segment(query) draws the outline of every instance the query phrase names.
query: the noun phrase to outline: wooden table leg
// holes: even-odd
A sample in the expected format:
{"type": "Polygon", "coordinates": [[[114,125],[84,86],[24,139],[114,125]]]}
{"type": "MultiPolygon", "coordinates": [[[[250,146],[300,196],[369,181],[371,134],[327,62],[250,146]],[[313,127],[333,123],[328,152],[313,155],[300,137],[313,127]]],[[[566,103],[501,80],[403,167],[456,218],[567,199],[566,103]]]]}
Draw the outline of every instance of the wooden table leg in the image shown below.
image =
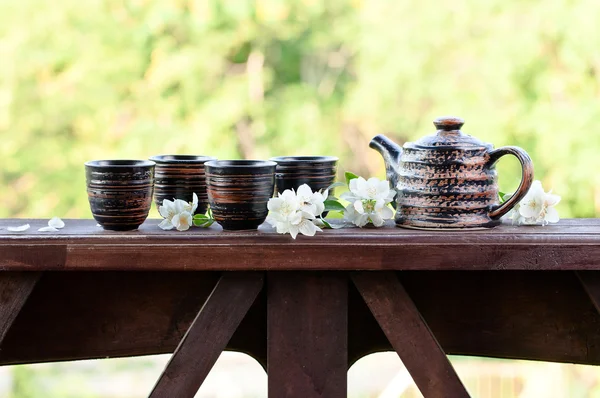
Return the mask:
{"type": "Polygon", "coordinates": [[[347,394],[347,318],[348,282],[346,274],[340,274],[317,272],[269,272],[268,277],[267,315],[268,329],[268,398],[345,398],[347,394]]]}
{"type": "Polygon", "coordinates": [[[444,352],[402,285],[394,272],[361,272],[351,275],[354,283],[388,339],[400,357],[421,392],[425,398],[470,397],[444,352]]]}
{"type": "Polygon", "coordinates": [[[600,272],[596,271],[576,271],[576,274],[580,281],[586,293],[590,299],[597,311],[600,313],[600,272]]]}
{"type": "Polygon", "coordinates": [[[263,286],[263,273],[243,272],[226,272],[222,276],[196,317],[178,346],[150,395],[153,398],[193,398],[201,385],[253,303],[263,286]]]}
{"type": "Polygon", "coordinates": [[[2,272],[0,275],[0,347],[7,332],[10,328],[14,321],[33,289],[41,274],[40,272],[2,272]]]}

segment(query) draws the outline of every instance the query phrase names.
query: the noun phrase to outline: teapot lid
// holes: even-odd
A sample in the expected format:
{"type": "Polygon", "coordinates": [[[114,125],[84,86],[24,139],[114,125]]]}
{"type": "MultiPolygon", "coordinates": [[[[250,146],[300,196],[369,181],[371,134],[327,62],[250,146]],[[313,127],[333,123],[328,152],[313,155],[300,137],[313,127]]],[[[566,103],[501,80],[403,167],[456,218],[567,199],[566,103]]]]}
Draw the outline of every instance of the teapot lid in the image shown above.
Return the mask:
{"type": "Polygon", "coordinates": [[[436,134],[424,137],[413,143],[407,143],[407,146],[417,148],[457,147],[467,149],[486,148],[490,148],[492,144],[487,144],[476,138],[464,133],[460,130],[464,123],[463,118],[448,116],[436,118],[433,123],[437,129],[436,134]]]}

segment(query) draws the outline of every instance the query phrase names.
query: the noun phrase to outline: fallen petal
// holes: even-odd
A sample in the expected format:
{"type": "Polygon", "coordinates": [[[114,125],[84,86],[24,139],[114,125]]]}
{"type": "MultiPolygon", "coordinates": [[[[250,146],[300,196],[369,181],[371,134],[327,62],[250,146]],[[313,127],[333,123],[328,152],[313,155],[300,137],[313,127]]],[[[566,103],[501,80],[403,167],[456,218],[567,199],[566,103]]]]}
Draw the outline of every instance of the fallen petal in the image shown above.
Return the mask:
{"type": "Polygon", "coordinates": [[[7,227],[7,230],[13,232],[22,232],[28,230],[30,227],[29,223],[24,225],[19,226],[15,227],[7,227]]]}
{"type": "Polygon", "coordinates": [[[60,231],[56,228],[52,226],[46,226],[48,227],[43,227],[38,229],[39,232],[56,232],[60,231]]]}
{"type": "Polygon", "coordinates": [[[48,221],[48,226],[56,229],[60,229],[65,227],[65,223],[58,217],[54,217],[48,221]]]}

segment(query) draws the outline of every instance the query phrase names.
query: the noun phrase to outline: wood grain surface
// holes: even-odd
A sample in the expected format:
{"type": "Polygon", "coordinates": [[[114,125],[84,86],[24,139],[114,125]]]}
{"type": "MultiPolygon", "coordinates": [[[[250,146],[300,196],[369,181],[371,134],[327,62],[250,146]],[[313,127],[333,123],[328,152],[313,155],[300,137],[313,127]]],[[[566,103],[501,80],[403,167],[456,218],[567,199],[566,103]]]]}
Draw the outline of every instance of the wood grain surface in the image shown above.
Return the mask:
{"type": "Polygon", "coordinates": [[[25,273],[17,272],[4,272],[0,274],[0,348],[4,338],[29,296],[36,284],[41,274],[38,272],[25,273]]]}
{"type": "Polygon", "coordinates": [[[273,272],[268,275],[268,388],[268,397],[273,398],[345,398],[347,387],[348,308],[347,277],[346,273],[318,272],[273,272]]]}
{"type": "Polygon", "coordinates": [[[459,398],[470,397],[440,345],[404,288],[393,272],[362,272],[351,275],[353,281],[386,336],[406,367],[424,397],[429,398],[441,398],[448,397],[459,398]]]}
{"type": "Polygon", "coordinates": [[[151,398],[193,398],[206,377],[212,368],[253,303],[263,286],[263,273],[224,273],[186,333],[164,370],[150,395],[151,398]]]}
{"type": "MultiPolygon", "coordinates": [[[[218,280],[220,272],[158,272],[116,271],[98,272],[45,272],[6,334],[0,349],[0,365],[10,364],[172,353],[177,346],[218,280]]],[[[401,271],[403,286],[447,354],[511,358],[600,365],[600,316],[573,271],[401,271]]],[[[358,292],[350,282],[348,298],[348,366],[372,352],[391,351],[392,347],[358,292]]],[[[227,345],[227,349],[249,354],[267,368],[267,316],[266,295],[263,289],[227,345]]]]}
{"type": "Polygon", "coordinates": [[[47,224],[47,220],[0,219],[0,270],[266,270],[559,270],[600,270],[600,219],[584,219],[562,220],[557,225],[525,227],[500,226],[491,230],[471,231],[420,231],[395,228],[391,223],[381,228],[347,228],[325,231],[314,237],[299,236],[295,241],[288,235],[278,235],[265,223],[256,231],[224,231],[215,225],[207,229],[195,228],[185,232],[161,230],[158,226],[159,220],[148,220],[136,231],[120,232],[104,231],[92,220],[65,220],[67,226],[58,233],[40,233],[36,229],[47,224]],[[33,228],[23,233],[7,232],[6,227],[19,225],[29,222],[33,228]],[[342,257],[331,253],[344,253],[342,257]]]}

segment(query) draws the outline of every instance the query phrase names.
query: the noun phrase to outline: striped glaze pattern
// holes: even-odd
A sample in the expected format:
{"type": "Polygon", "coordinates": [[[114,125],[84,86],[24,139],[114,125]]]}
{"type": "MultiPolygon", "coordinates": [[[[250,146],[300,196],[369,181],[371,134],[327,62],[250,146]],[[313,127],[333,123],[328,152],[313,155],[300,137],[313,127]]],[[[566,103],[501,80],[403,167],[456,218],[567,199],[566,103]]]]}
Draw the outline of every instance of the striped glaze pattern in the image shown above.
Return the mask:
{"type": "Polygon", "coordinates": [[[155,179],[154,200],[157,208],[162,205],[165,199],[171,200],[180,199],[190,203],[193,199],[193,193],[196,193],[198,197],[198,206],[195,214],[205,214],[208,206],[208,196],[206,186],[204,163],[211,160],[215,160],[215,158],[207,156],[185,155],[159,155],[149,158],[156,163],[155,174],[155,179]]]}
{"type": "Polygon", "coordinates": [[[137,160],[98,160],[85,163],[88,200],[94,218],[105,230],[116,230],[120,231],[137,229],[147,218],[151,206],[154,183],[154,171],[155,163],[151,161],[137,160]]]}
{"type": "Polygon", "coordinates": [[[221,225],[224,230],[240,230],[255,229],[264,222],[268,214],[267,203],[273,194],[275,183],[275,173],[276,163],[271,161],[253,160],[216,160],[205,163],[205,168],[208,199],[215,221],[221,225]]]}
{"type": "Polygon", "coordinates": [[[491,227],[499,222],[489,218],[488,213],[491,207],[498,204],[497,174],[494,168],[487,166],[490,159],[489,148],[469,149],[454,148],[435,151],[417,148],[404,148],[404,153],[400,162],[397,187],[398,195],[396,199],[397,205],[396,221],[397,225],[425,228],[437,228],[444,226],[451,228],[480,227],[491,227]]]}
{"type": "Polygon", "coordinates": [[[388,179],[397,190],[395,223],[402,227],[424,229],[443,229],[488,228],[499,224],[501,216],[507,213],[527,193],[533,180],[533,163],[525,151],[516,147],[505,147],[494,150],[492,146],[464,133],[460,130],[464,122],[461,118],[443,117],[435,120],[434,124],[438,129],[436,134],[425,137],[415,143],[407,143],[402,149],[384,136],[377,136],[371,142],[371,147],[379,151],[384,157],[388,179]],[[508,154],[516,156],[522,166],[522,181],[515,195],[508,201],[500,206],[498,195],[497,176],[495,165],[499,158],[508,154]]]}
{"type": "Polygon", "coordinates": [[[276,183],[276,190],[279,194],[288,189],[296,189],[303,184],[307,184],[313,192],[325,189],[334,183],[336,178],[338,157],[330,156],[282,156],[269,159],[277,163],[275,179],[276,183]]]}

